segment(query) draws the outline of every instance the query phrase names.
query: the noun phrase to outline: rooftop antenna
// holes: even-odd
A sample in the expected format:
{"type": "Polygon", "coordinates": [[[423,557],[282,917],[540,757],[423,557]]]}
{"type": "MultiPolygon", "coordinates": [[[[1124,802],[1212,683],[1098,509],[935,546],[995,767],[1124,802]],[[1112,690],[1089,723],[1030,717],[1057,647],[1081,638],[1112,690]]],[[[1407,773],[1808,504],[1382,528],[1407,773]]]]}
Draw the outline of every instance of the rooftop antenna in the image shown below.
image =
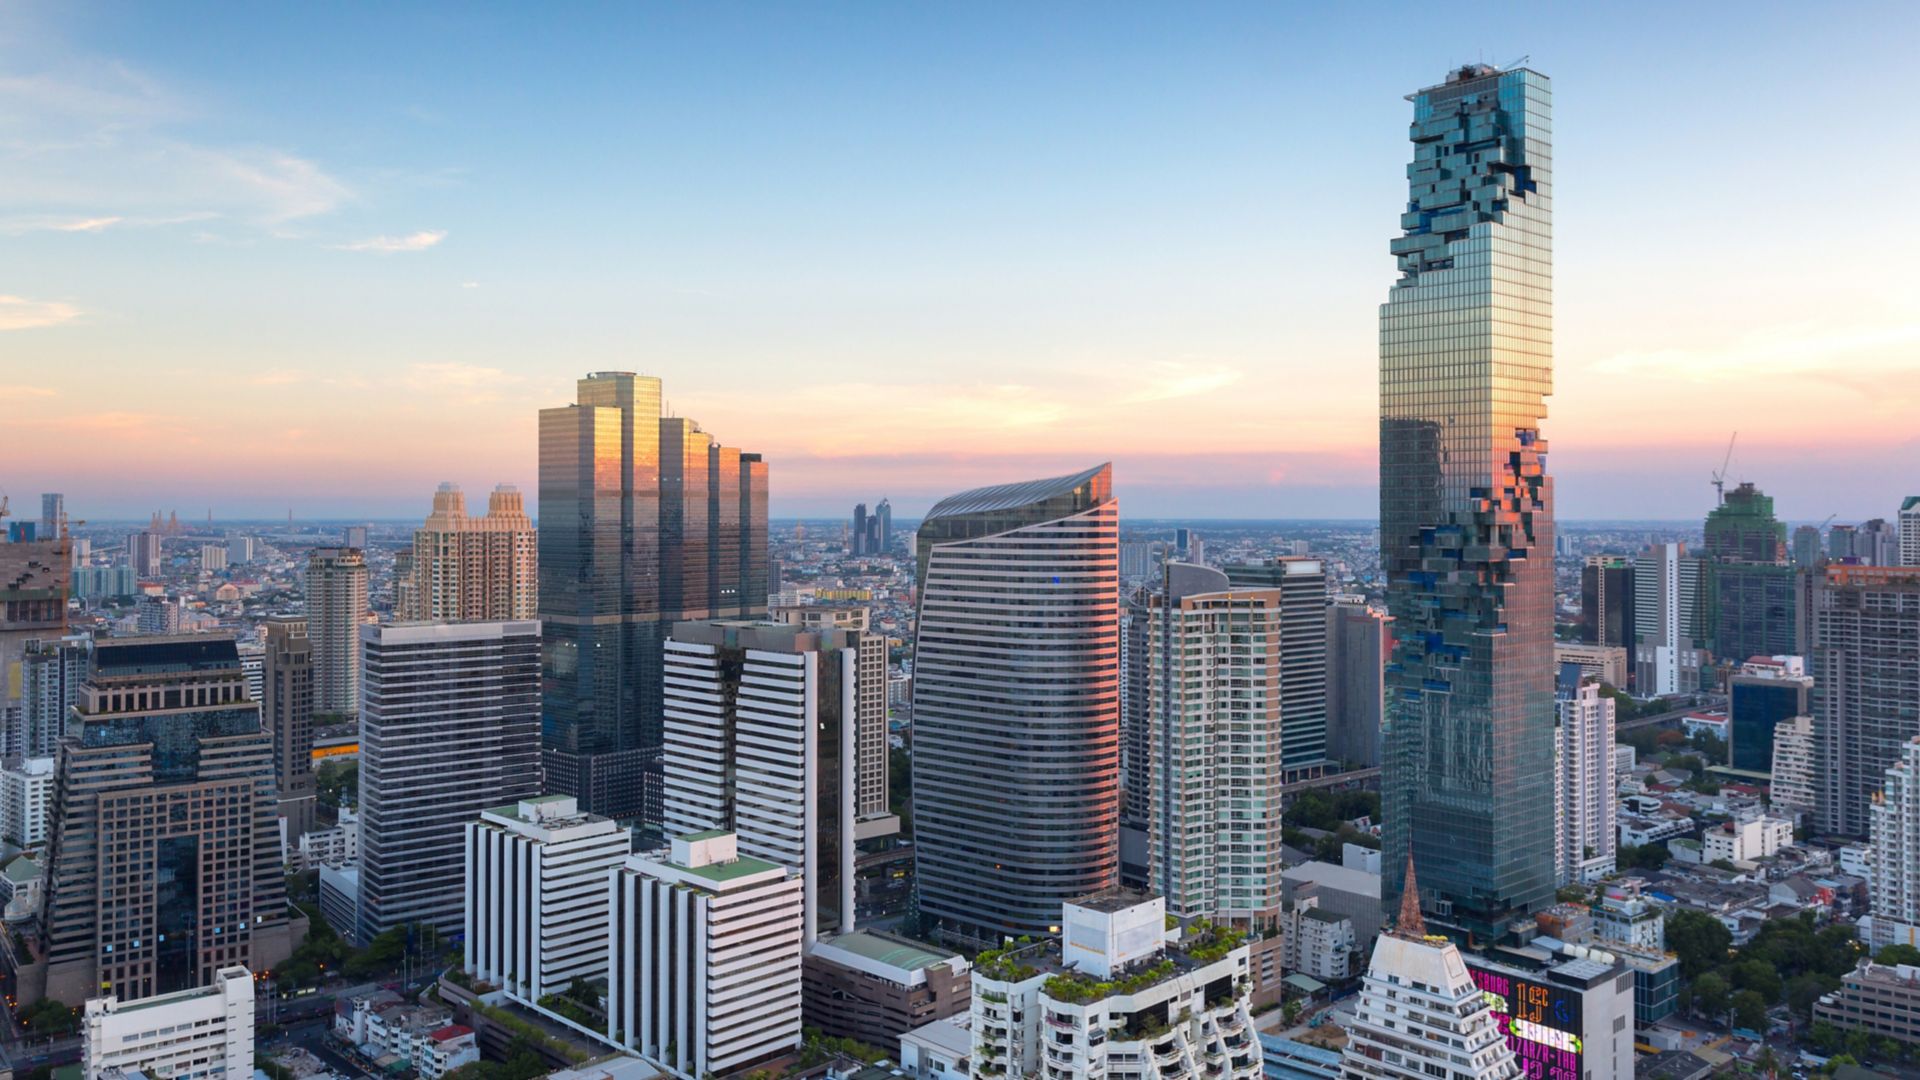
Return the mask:
{"type": "Polygon", "coordinates": [[[1736,431],[1731,435],[1721,469],[1713,473],[1712,485],[1716,488],[1717,505],[1724,505],[1724,485],[1738,432],[1736,431]]]}

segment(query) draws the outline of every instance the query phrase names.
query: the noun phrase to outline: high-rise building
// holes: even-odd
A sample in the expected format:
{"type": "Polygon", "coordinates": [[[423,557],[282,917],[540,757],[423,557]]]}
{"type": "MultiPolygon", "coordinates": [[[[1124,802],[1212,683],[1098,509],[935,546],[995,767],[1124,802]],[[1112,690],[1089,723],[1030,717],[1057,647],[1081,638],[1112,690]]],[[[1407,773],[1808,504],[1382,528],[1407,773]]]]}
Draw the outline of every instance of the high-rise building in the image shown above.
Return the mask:
{"type": "Polygon", "coordinates": [[[1164,590],[1150,596],[1134,617],[1146,625],[1129,652],[1129,662],[1146,670],[1129,681],[1144,689],[1147,700],[1128,720],[1147,726],[1137,737],[1129,730],[1128,745],[1144,749],[1145,763],[1129,760],[1130,778],[1146,773],[1147,887],[1165,898],[1166,911],[1175,917],[1225,920],[1249,929],[1271,927],[1279,912],[1282,892],[1280,827],[1283,738],[1283,603],[1280,589],[1232,586],[1226,573],[1181,562],[1168,565],[1164,590]]]}
{"type": "Polygon", "coordinates": [[[549,994],[562,992],[577,980],[604,981],[608,971],[609,905],[608,886],[611,873],[625,862],[631,848],[630,832],[611,820],[581,813],[573,797],[553,795],[525,799],[487,810],[465,826],[464,968],[468,973],[532,1005],[549,994]]]}
{"type": "Polygon", "coordinates": [[[1854,539],[1856,556],[1862,564],[1878,566],[1899,566],[1899,543],[1896,528],[1884,519],[1875,518],[1864,522],[1857,529],[1854,539]]]}
{"type": "Polygon", "coordinates": [[[799,1048],[802,1036],[802,881],[794,870],[739,854],[733,834],[717,831],[673,839],[668,850],[630,857],[612,877],[607,1036],[681,1080],[736,1074],[752,1063],[799,1048]]]}
{"type": "Polygon", "coordinates": [[[1624,647],[1629,673],[1634,670],[1636,645],[1634,564],[1631,560],[1617,556],[1589,556],[1582,568],[1581,590],[1582,594],[1581,640],[1587,644],[1624,647]]]}
{"type": "Polygon", "coordinates": [[[874,509],[874,518],[877,523],[876,531],[877,547],[874,553],[884,555],[891,551],[892,533],[892,513],[889,499],[883,497],[874,509]]]}
{"type": "Polygon", "coordinates": [[[1827,541],[1829,558],[1838,561],[1851,561],[1855,556],[1856,547],[1855,540],[1856,528],[1849,524],[1834,524],[1828,529],[1827,541]]]}
{"type": "Polygon", "coordinates": [[[1865,937],[1874,949],[1898,941],[1909,945],[1920,932],[1920,736],[1902,743],[1899,760],[1885,771],[1883,792],[1869,807],[1870,836],[1873,847],[1873,872],[1869,880],[1869,905],[1873,922],[1865,937]]]}
{"type": "Polygon", "coordinates": [[[1341,766],[1356,768],[1378,767],[1381,763],[1383,723],[1385,714],[1385,665],[1392,652],[1392,619],[1382,610],[1369,606],[1363,597],[1342,596],[1327,608],[1328,638],[1326,664],[1329,759],[1341,766]]]}
{"type": "Polygon", "coordinates": [[[1633,561],[1635,629],[1635,691],[1641,698],[1670,695],[1698,688],[1702,659],[1700,653],[1699,560],[1689,557],[1683,543],[1655,543],[1633,561]]]}
{"type": "Polygon", "coordinates": [[[74,596],[84,600],[111,599],[134,595],[139,585],[131,566],[122,564],[108,567],[79,567],[72,572],[72,591],[74,596]]]}
{"type": "Polygon", "coordinates": [[[1798,822],[1811,818],[1818,805],[1819,784],[1816,779],[1817,750],[1814,723],[1811,716],[1802,714],[1773,729],[1773,754],[1768,799],[1774,815],[1798,822]]]}
{"type": "Polygon", "coordinates": [[[799,871],[806,884],[803,942],[810,947],[818,935],[855,929],[855,841],[899,832],[899,822],[887,812],[886,639],[863,631],[806,628],[782,622],[708,621],[676,624],[666,645],[664,828],[673,836],[719,829],[736,834],[741,853],[799,871]]]}
{"type": "Polygon", "coordinates": [[[442,483],[434,496],[432,512],[414,534],[406,608],[395,607],[400,619],[451,622],[531,619],[538,616],[536,531],[524,508],[522,494],[511,485],[499,484],[489,496],[487,513],[479,519],[467,516],[463,491],[453,483],[442,483]]]}
{"type": "Polygon", "coordinates": [[[214,573],[227,570],[228,562],[228,550],[226,546],[209,544],[201,546],[199,554],[200,569],[207,573],[214,573]]]}
{"type": "Polygon", "coordinates": [[[22,658],[21,681],[20,723],[7,734],[6,754],[33,758],[54,756],[88,672],[91,659],[92,639],[83,633],[35,640],[28,645],[22,658]]]}
{"type": "Polygon", "coordinates": [[[1810,525],[1800,525],[1793,530],[1790,542],[1793,565],[1799,569],[1811,569],[1817,566],[1821,559],[1821,535],[1818,527],[1810,525]]]}
{"type": "Polygon", "coordinates": [[[1553,501],[1540,428],[1551,383],[1551,92],[1548,78],[1529,69],[1469,65],[1413,95],[1413,153],[1402,236],[1391,243],[1401,273],[1381,310],[1380,506],[1382,562],[1396,642],[1388,673],[1387,746],[1383,762],[1383,904],[1396,907],[1410,854],[1426,871],[1424,903],[1449,923],[1489,932],[1553,899],[1553,501]]]}
{"type": "Polygon", "coordinates": [[[128,539],[129,563],[137,577],[151,578],[159,576],[162,554],[162,538],[158,532],[144,531],[131,534],[128,539]]]}
{"type": "Polygon", "coordinates": [[[1734,769],[1762,772],[1772,769],[1775,732],[1779,725],[1809,713],[1813,680],[1807,676],[1804,660],[1798,656],[1753,657],[1731,676],[1729,686],[1729,761],[1734,769]]]}
{"type": "Polygon", "coordinates": [[[0,839],[14,850],[38,850],[48,842],[51,817],[52,791],[55,778],[56,758],[49,757],[9,758],[0,767],[0,839]]]}
{"type": "Polygon", "coordinates": [[[1863,837],[1868,832],[1869,806],[1907,742],[1920,733],[1920,568],[1882,568],[1830,564],[1812,592],[1811,639],[1812,706],[1821,788],[1818,825],[1822,833],[1863,837]]]}
{"type": "MultiPolygon", "coordinates": [[[[1271,588],[1280,592],[1281,612],[1278,646],[1280,650],[1283,778],[1287,783],[1319,775],[1328,768],[1328,714],[1326,618],[1330,600],[1324,561],[1313,557],[1281,556],[1264,563],[1227,565],[1225,575],[1234,588],[1271,588]]],[[[1196,535],[1189,546],[1202,544],[1196,535]]]]}
{"type": "Polygon", "coordinates": [[[64,507],[64,494],[48,493],[41,496],[41,513],[39,523],[39,538],[45,540],[59,539],[65,530],[66,518],[64,507]]]}
{"type": "Polygon", "coordinates": [[[344,546],[364,551],[367,546],[368,530],[366,526],[348,526],[344,531],[344,546]]]}
{"type": "Polygon", "coordinates": [[[1408,890],[1397,927],[1376,940],[1341,1060],[1340,1080],[1433,1080],[1439,1073],[1454,1080],[1518,1080],[1523,1071],[1495,1016],[1492,1000],[1476,983],[1456,945],[1443,936],[1427,934],[1411,890],[1415,877],[1410,867],[1401,878],[1408,890]]]}
{"type": "Polygon", "coordinates": [[[67,539],[0,543],[0,717],[5,721],[0,730],[19,732],[24,709],[20,696],[23,686],[20,670],[29,642],[62,638],[68,629],[68,600],[73,572],[67,539]]]}
{"type": "Polygon", "coordinates": [[[360,631],[368,613],[368,573],[361,548],[315,548],[309,555],[305,586],[305,611],[313,653],[314,683],[314,710],[317,714],[353,716],[360,707],[361,643],[360,631]]]}
{"type": "Polygon", "coordinates": [[[539,607],[544,629],[543,759],[550,791],[577,797],[584,812],[657,825],[660,818],[663,642],[676,620],[763,616],[767,598],[767,466],[759,455],[721,446],[689,419],[661,416],[661,381],[624,372],[598,372],[577,382],[578,404],[540,411],[539,607]]]}
{"type": "Polygon", "coordinates": [[[862,502],[855,505],[852,516],[852,525],[849,546],[849,554],[856,556],[869,554],[868,543],[870,520],[866,504],[862,502]]]}
{"type": "Polygon", "coordinates": [[[180,604],[167,596],[149,596],[136,606],[135,630],[142,635],[168,635],[180,633],[182,613],[180,604]]]}
{"type": "Polygon", "coordinates": [[[391,928],[413,923],[432,925],[448,936],[464,929],[465,827],[487,810],[539,795],[540,624],[531,620],[450,624],[369,625],[362,628],[365,706],[360,715],[361,858],[356,936],[363,943],[391,928]]]}
{"type": "Polygon", "coordinates": [[[111,993],[87,1000],[83,1024],[82,1075],[89,1080],[117,1080],[139,1077],[167,1077],[176,1080],[235,1080],[251,1075],[255,1067],[255,983],[251,972],[241,964],[219,969],[207,985],[126,1001],[111,993]]]}
{"type": "Polygon", "coordinates": [[[264,646],[261,664],[261,700],[264,724],[272,735],[279,813],[286,823],[286,843],[291,847],[314,828],[318,792],[311,759],[314,742],[314,652],[305,617],[284,615],[269,618],[264,625],[264,646]]]}
{"type": "Polygon", "coordinates": [[[261,726],[259,704],[248,696],[234,638],[221,633],[171,637],[102,639],[94,647],[94,665],[76,708],[77,732],[61,743],[43,918],[46,996],[69,1003],[104,993],[130,999],[207,985],[219,969],[237,964],[267,971],[292,953],[274,790],[271,737],[261,726]]]}
{"type": "Polygon", "coordinates": [[[1562,853],[1559,883],[1591,883],[1615,872],[1617,799],[1614,771],[1615,702],[1600,693],[1600,681],[1584,674],[1577,665],[1563,664],[1560,668],[1557,693],[1559,745],[1560,831],[1559,849],[1562,853]]]}
{"type": "Polygon", "coordinates": [[[913,775],[916,878],[920,912],[930,929],[999,941],[1002,935],[1043,934],[1058,923],[1062,903],[1116,883],[1119,798],[1119,721],[1118,504],[1112,493],[1110,464],[1072,475],[972,490],[940,500],[921,521],[916,540],[917,635],[913,689],[913,775]]]}
{"type": "Polygon", "coordinates": [[[256,557],[257,539],[251,536],[230,536],[227,541],[228,560],[230,564],[244,564],[253,562],[256,557]]]}
{"type": "Polygon", "coordinates": [[[1920,566],[1920,495],[1907,496],[1903,501],[1898,514],[1898,532],[1901,556],[1900,563],[1904,566],[1920,566]]]}
{"type": "Polygon", "coordinates": [[[1752,656],[1789,654],[1796,651],[1795,631],[1797,615],[1796,569],[1786,559],[1786,527],[1773,516],[1773,500],[1749,483],[1740,483],[1706,518],[1703,568],[1706,573],[1706,600],[1713,653],[1736,664],[1752,656]]]}

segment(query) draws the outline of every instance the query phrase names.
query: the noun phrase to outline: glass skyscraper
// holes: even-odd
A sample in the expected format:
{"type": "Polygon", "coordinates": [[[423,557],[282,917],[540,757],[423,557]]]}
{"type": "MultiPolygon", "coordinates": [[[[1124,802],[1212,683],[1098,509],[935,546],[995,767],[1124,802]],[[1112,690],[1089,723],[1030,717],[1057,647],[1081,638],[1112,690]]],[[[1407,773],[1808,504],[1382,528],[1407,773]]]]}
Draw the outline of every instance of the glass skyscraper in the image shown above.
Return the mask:
{"type": "Polygon", "coordinates": [[[1401,274],[1381,309],[1380,521],[1395,648],[1387,672],[1387,735],[1383,764],[1385,909],[1398,910],[1409,852],[1419,864],[1420,903],[1439,921],[1478,935],[1497,935],[1510,919],[1554,900],[1553,503],[1540,427],[1551,386],[1551,96],[1548,79],[1532,70],[1469,65],[1411,96],[1413,157],[1402,236],[1391,243],[1401,274]]]}
{"type": "Polygon", "coordinates": [[[767,466],[760,455],[722,446],[690,419],[662,416],[661,380],[625,372],[595,372],[577,382],[577,404],[541,410],[538,545],[539,611],[543,629],[543,760],[550,792],[576,796],[582,812],[657,825],[661,814],[662,659],[667,630],[677,620],[764,615],[767,608],[767,466]]]}

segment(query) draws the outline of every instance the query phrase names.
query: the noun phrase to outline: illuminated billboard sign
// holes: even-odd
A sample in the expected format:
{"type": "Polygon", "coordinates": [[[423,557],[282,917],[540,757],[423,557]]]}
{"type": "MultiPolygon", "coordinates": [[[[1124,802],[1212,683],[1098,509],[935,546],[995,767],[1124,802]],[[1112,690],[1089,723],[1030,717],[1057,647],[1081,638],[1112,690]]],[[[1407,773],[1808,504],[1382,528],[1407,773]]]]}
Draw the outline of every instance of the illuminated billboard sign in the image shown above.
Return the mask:
{"type": "Polygon", "coordinates": [[[1582,1000],[1580,990],[1504,972],[1488,971],[1469,964],[1471,975],[1494,1009],[1500,1025],[1528,1080],[1581,1080],[1583,1055],[1582,1000]]]}

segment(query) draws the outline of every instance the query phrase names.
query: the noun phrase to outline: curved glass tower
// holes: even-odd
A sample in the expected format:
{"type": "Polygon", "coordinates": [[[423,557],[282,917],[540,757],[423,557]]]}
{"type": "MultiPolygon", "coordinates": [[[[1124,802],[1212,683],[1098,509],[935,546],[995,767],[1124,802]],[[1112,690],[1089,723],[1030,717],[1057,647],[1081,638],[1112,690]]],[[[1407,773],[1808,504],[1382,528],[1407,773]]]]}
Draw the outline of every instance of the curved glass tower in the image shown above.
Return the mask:
{"type": "Polygon", "coordinates": [[[929,928],[998,943],[1002,935],[1042,934],[1059,925],[1062,903],[1117,883],[1119,791],[1118,506],[1111,493],[1110,464],[1075,475],[980,489],[949,497],[931,510],[917,531],[918,620],[914,678],[913,812],[919,909],[929,928]]]}
{"type": "Polygon", "coordinates": [[[1380,313],[1380,509],[1382,556],[1396,641],[1387,674],[1387,738],[1383,763],[1385,908],[1396,910],[1410,850],[1421,868],[1421,903],[1437,920],[1477,934],[1497,935],[1510,918],[1552,901],[1554,892],[1552,731],[1554,720],[1552,495],[1540,427],[1551,388],[1551,141],[1549,80],[1532,70],[1469,65],[1413,95],[1412,158],[1403,236],[1391,242],[1401,273],[1380,313]]]}

